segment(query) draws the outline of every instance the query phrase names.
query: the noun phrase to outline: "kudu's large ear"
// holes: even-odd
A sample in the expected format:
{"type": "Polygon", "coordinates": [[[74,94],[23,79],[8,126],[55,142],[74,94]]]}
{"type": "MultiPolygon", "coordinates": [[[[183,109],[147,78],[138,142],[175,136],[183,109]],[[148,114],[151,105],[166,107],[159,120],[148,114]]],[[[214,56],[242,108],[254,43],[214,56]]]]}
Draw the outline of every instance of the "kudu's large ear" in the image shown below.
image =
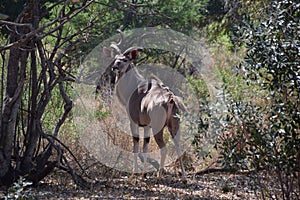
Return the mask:
{"type": "Polygon", "coordinates": [[[106,56],[110,58],[114,57],[113,56],[113,51],[112,51],[108,48],[107,47],[103,47],[103,52],[105,55],[106,56]]]}
{"type": "Polygon", "coordinates": [[[134,49],[130,51],[129,56],[130,54],[130,59],[132,60],[136,60],[138,57],[138,50],[136,49],[134,49]]]}

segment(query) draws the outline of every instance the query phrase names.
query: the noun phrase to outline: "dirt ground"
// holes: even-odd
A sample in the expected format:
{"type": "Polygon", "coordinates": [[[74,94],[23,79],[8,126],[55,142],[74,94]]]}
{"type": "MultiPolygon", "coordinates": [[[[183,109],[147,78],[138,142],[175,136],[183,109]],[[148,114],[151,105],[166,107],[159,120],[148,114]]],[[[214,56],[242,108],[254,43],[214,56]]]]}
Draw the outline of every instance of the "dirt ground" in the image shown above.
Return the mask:
{"type": "MultiPolygon", "coordinates": [[[[81,189],[73,183],[69,175],[60,171],[56,171],[50,176],[36,187],[25,188],[20,192],[10,190],[10,198],[17,197],[23,197],[23,199],[107,199],[205,199],[209,200],[226,199],[261,199],[259,189],[253,180],[243,175],[234,175],[226,173],[213,173],[202,175],[197,175],[189,174],[186,182],[179,177],[173,174],[166,174],[163,178],[159,179],[153,174],[149,174],[147,178],[137,177],[130,181],[127,176],[111,177],[103,178],[99,177],[98,182],[91,189],[85,190],[81,189]]],[[[5,196],[4,191],[0,191],[0,199],[5,196]]],[[[107,171],[107,175],[111,173],[107,171]]]]}
{"type": "MultiPolygon", "coordinates": [[[[67,172],[57,169],[49,175],[35,187],[25,187],[26,183],[20,182],[7,190],[0,187],[0,199],[94,199],[193,199],[216,200],[222,199],[225,200],[240,199],[245,200],[258,199],[262,199],[262,192],[260,188],[264,188],[264,193],[271,188],[273,194],[279,195],[279,190],[276,181],[270,181],[273,177],[267,173],[263,173],[253,176],[221,172],[209,173],[202,173],[199,176],[199,169],[192,168],[188,172],[187,181],[183,181],[181,177],[176,169],[175,165],[166,167],[166,171],[163,177],[158,180],[156,172],[148,173],[146,178],[138,176],[132,180],[129,180],[130,173],[120,172],[103,166],[84,149],[77,145],[71,145],[76,148],[73,151],[82,165],[86,172],[93,180],[85,179],[94,183],[91,189],[83,189],[76,185],[69,174],[67,172]]],[[[71,163],[79,174],[81,171],[75,163],[71,163]]],[[[194,166],[199,164],[194,161],[194,166]]]]}

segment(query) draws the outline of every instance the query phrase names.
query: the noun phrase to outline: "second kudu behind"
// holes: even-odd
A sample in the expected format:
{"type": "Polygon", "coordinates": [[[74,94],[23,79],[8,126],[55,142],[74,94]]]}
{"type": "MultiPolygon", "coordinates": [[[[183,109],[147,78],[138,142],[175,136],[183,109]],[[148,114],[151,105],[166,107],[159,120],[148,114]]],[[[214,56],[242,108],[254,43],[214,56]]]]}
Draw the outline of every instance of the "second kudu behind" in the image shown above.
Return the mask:
{"type": "Polygon", "coordinates": [[[142,172],[145,172],[148,151],[148,147],[150,139],[150,132],[152,131],[156,142],[160,149],[161,156],[158,176],[160,177],[162,174],[165,162],[167,152],[166,145],[163,138],[163,131],[165,127],[167,127],[172,137],[180,163],[183,178],[185,178],[185,170],[182,161],[182,154],[180,144],[180,123],[179,112],[186,111],[186,109],[180,97],[177,96],[166,86],[159,79],[154,77],[148,80],[143,77],[138,71],[133,64],[133,60],[137,59],[138,53],[141,49],[132,47],[121,53],[119,46],[124,38],[123,32],[120,32],[121,36],[121,41],[117,44],[112,44],[111,49],[104,47],[103,51],[106,56],[113,58],[110,68],[113,70],[116,76],[116,81],[115,92],[119,101],[126,109],[130,122],[130,127],[133,140],[134,163],[133,168],[133,174],[138,173],[138,164],[137,160],[139,151],[139,127],[143,127],[144,131],[143,155],[142,159],[144,163],[142,172]],[[116,55],[112,53],[116,51],[116,55]]]}

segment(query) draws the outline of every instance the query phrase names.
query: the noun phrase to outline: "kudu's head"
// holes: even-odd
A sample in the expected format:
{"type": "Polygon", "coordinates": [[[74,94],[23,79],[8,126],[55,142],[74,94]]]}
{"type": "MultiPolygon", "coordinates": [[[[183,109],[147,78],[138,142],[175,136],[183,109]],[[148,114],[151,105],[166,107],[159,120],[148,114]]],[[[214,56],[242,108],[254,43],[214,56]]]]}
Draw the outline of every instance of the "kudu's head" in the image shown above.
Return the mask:
{"type": "Polygon", "coordinates": [[[132,62],[137,59],[138,55],[138,51],[140,51],[143,49],[140,47],[131,47],[126,50],[122,52],[119,47],[123,41],[124,39],[124,34],[122,31],[118,30],[121,36],[119,43],[110,45],[111,48],[104,47],[103,50],[104,53],[107,57],[114,58],[110,66],[110,70],[111,70],[116,74],[116,78],[115,82],[117,82],[122,76],[123,75],[133,67],[132,62]]]}
{"type": "MultiPolygon", "coordinates": [[[[111,65],[110,66],[110,70],[112,70],[116,75],[116,82],[127,72],[134,67],[132,66],[133,61],[137,59],[139,49],[140,50],[142,49],[140,48],[131,48],[122,53],[120,53],[115,55],[111,65]]],[[[113,52],[108,48],[104,47],[103,50],[106,56],[111,57],[113,57],[113,52]]]]}

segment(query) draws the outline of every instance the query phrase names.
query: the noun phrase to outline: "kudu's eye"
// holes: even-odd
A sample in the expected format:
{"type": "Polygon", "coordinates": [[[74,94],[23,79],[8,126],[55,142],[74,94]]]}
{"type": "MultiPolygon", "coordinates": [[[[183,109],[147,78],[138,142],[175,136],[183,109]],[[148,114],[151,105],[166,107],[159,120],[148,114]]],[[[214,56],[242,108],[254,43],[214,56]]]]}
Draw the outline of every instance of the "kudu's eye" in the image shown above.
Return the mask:
{"type": "Polygon", "coordinates": [[[130,60],[127,58],[123,58],[121,61],[125,63],[126,63],[130,60]]]}
{"type": "Polygon", "coordinates": [[[115,65],[119,65],[119,66],[123,64],[128,62],[130,60],[128,58],[124,57],[125,58],[120,58],[115,61],[115,65]]]}

